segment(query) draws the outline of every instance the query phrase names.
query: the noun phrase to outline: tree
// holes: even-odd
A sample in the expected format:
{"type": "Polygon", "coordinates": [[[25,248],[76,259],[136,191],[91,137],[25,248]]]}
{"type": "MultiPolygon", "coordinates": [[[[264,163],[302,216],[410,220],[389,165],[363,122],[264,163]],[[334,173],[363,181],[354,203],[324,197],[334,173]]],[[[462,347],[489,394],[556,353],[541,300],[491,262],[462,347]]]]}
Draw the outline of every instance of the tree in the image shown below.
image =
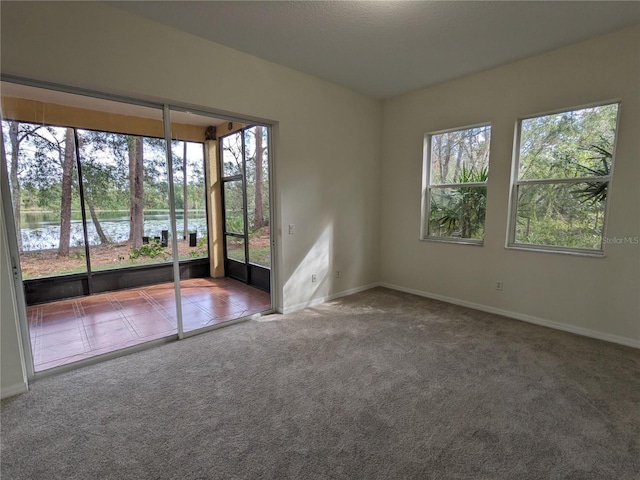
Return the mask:
{"type": "Polygon", "coordinates": [[[107,149],[109,133],[94,131],[83,130],[79,132],[80,159],[82,168],[85,204],[88,208],[93,224],[101,244],[111,243],[109,238],[105,234],[100,223],[96,210],[96,204],[108,201],[117,185],[116,174],[117,176],[117,164],[110,165],[110,169],[96,158],[95,152],[105,152],[107,149]]]}
{"type": "MultiPolygon", "coordinates": [[[[61,255],[68,255],[70,240],[74,153],[73,130],[20,122],[14,122],[9,134],[12,149],[12,184],[12,199],[18,206],[16,221],[20,220],[20,208],[22,201],[23,184],[24,180],[24,191],[30,196],[31,205],[35,201],[39,207],[56,208],[56,202],[61,212],[58,250],[61,255]],[[23,143],[28,147],[22,149],[23,143]]],[[[16,223],[16,228],[20,233],[20,224],[16,223]]]]}
{"type": "MultiPolygon", "coordinates": [[[[605,177],[609,175],[613,156],[612,152],[613,148],[608,139],[602,137],[600,145],[592,145],[588,148],[594,153],[595,157],[589,159],[596,159],[600,161],[600,165],[596,167],[580,166],[584,171],[586,176],[605,177]]],[[[583,188],[575,189],[572,193],[579,198],[583,203],[587,202],[596,203],[606,201],[608,186],[608,182],[587,182],[583,188]]]]}
{"type": "Polygon", "coordinates": [[[73,177],[74,151],[75,150],[74,131],[72,128],[67,128],[65,134],[64,149],[64,153],[62,161],[62,182],[61,191],[60,224],[60,233],[58,253],[59,256],[69,256],[71,225],[71,208],[73,177]]]}
{"type": "Polygon", "coordinates": [[[538,184],[518,184],[516,241],[520,243],[578,248],[597,249],[601,247],[608,179],[587,179],[591,177],[608,177],[610,170],[617,119],[618,104],[610,104],[522,120],[520,152],[519,180],[543,180],[538,184]]]}
{"type": "Polygon", "coordinates": [[[21,199],[20,184],[18,174],[18,164],[20,140],[18,134],[19,122],[15,121],[9,121],[9,135],[11,147],[11,160],[9,170],[9,177],[11,188],[14,219],[19,251],[22,252],[23,246],[22,247],[21,222],[21,199]]]}
{"type": "Polygon", "coordinates": [[[430,189],[429,235],[444,236],[464,238],[481,238],[484,231],[487,189],[486,185],[463,185],[469,183],[486,184],[488,176],[490,125],[431,135],[431,148],[430,163],[431,173],[430,184],[440,187],[430,189]]]}
{"type": "MultiPolygon", "coordinates": [[[[164,139],[149,137],[144,137],[144,172],[143,176],[144,192],[144,208],[165,210],[169,208],[168,201],[168,185],[166,151],[166,144],[164,139]]],[[[174,162],[174,172],[177,167],[174,162]]],[[[172,162],[174,156],[172,154],[172,162]]],[[[176,201],[179,201],[177,196],[176,201]]]]}
{"type": "Polygon", "coordinates": [[[93,224],[101,244],[110,243],[109,239],[105,234],[99,221],[95,206],[95,190],[100,189],[101,176],[104,178],[104,174],[100,169],[88,162],[85,165],[83,161],[83,171],[84,199],[87,207],[88,207],[93,224]]]}
{"type": "Polygon", "coordinates": [[[183,184],[183,226],[183,238],[186,239],[188,231],[188,202],[187,179],[187,142],[183,140],[183,157],[182,162],[183,184]]]}
{"type": "Polygon", "coordinates": [[[144,233],[144,185],[143,180],[144,176],[143,165],[144,161],[143,154],[143,138],[139,136],[127,136],[128,148],[130,196],[130,233],[129,240],[132,244],[132,248],[140,248],[142,244],[142,237],[144,233]]]}
{"type": "Polygon", "coordinates": [[[240,174],[242,174],[242,135],[239,131],[235,133],[221,138],[222,146],[223,177],[228,177],[240,174]]]}
{"type": "Polygon", "coordinates": [[[263,127],[258,125],[255,129],[255,207],[253,227],[256,229],[261,228],[265,226],[265,221],[263,211],[263,158],[265,149],[263,145],[263,127]]]}
{"type": "MultiPolygon", "coordinates": [[[[486,204],[487,188],[483,186],[463,186],[452,190],[448,193],[443,194],[440,202],[433,199],[431,205],[431,216],[432,230],[442,233],[446,236],[457,236],[461,238],[476,238],[481,237],[484,230],[484,223],[486,212],[486,204]]],[[[485,183],[488,178],[488,170],[485,166],[479,170],[472,166],[468,168],[463,165],[459,177],[459,183],[485,183]]]]}
{"type": "Polygon", "coordinates": [[[92,199],[92,195],[90,193],[87,195],[85,195],[85,200],[89,209],[91,218],[99,238],[101,244],[110,243],[109,239],[105,234],[102,228],[96,213],[94,203],[92,199]]]}
{"type": "MultiPolygon", "coordinates": [[[[26,140],[40,128],[40,126],[20,122],[11,120],[6,123],[8,127],[10,147],[9,181],[10,183],[12,203],[19,253],[23,250],[21,230],[21,216],[22,192],[20,178],[20,170],[21,144],[26,140]]],[[[4,160],[6,165],[6,157],[4,160]]]]}
{"type": "MultiPolygon", "coordinates": [[[[224,229],[228,232],[243,234],[245,229],[243,210],[245,208],[242,187],[242,182],[238,180],[223,182],[224,208],[225,224],[224,229]]],[[[231,177],[239,175],[243,175],[243,146],[242,139],[243,137],[241,132],[236,132],[221,139],[222,151],[222,161],[223,177],[231,177]]]]}

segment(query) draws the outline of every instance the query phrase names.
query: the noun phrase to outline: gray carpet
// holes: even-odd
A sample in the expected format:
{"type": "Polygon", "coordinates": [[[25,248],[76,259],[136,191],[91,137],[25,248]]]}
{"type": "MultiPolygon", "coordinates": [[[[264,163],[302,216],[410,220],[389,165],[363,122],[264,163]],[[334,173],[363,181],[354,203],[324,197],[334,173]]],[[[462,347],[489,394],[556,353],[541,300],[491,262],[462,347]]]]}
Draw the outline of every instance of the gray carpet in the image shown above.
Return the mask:
{"type": "Polygon", "coordinates": [[[638,479],[640,470],[640,351],[380,288],[375,289],[297,313],[265,317],[33,383],[31,392],[2,402],[2,479],[638,479]]]}

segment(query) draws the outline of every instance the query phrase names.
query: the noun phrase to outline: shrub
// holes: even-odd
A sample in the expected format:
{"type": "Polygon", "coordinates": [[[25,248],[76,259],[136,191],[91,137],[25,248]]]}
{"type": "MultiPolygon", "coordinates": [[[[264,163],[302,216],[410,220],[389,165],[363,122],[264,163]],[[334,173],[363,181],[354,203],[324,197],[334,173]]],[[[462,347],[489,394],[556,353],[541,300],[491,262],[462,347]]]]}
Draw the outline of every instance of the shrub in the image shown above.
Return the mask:
{"type": "Polygon", "coordinates": [[[162,247],[161,242],[157,240],[152,240],[148,244],[144,244],[138,248],[131,248],[129,255],[129,259],[136,259],[140,257],[144,257],[155,258],[159,256],[167,256],[166,248],[162,247]]]}

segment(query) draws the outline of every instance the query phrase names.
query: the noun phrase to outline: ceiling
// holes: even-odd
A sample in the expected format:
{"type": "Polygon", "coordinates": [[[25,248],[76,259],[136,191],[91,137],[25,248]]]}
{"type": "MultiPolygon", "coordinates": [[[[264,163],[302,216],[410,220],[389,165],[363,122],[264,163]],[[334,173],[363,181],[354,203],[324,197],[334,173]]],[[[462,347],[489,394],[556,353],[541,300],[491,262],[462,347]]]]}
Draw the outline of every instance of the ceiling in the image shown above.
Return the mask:
{"type": "MultiPolygon", "coordinates": [[[[107,100],[84,95],[73,94],[60,91],[34,87],[10,82],[0,82],[0,90],[3,96],[31,100],[40,102],[79,108],[100,112],[158,120],[163,121],[163,111],[158,108],[152,108],[124,102],[107,100]]],[[[171,122],[175,123],[205,127],[212,126],[218,126],[229,121],[228,120],[172,108],[170,114],[171,122]]]]}
{"type": "Polygon", "coordinates": [[[591,1],[256,1],[127,1],[108,3],[126,11],[209,40],[382,99],[488,69],[640,23],[640,2],[591,1]]]}

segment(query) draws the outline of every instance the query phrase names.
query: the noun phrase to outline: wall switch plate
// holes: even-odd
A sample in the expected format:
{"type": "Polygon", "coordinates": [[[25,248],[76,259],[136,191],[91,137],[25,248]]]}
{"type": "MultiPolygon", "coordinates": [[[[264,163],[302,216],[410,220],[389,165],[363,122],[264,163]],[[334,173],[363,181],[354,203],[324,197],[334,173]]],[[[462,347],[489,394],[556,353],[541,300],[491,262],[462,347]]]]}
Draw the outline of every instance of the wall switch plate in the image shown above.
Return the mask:
{"type": "Polygon", "coordinates": [[[313,273],[311,279],[312,283],[316,283],[317,281],[317,274],[315,273],[313,273]]]}
{"type": "Polygon", "coordinates": [[[289,234],[291,235],[295,234],[295,224],[289,224],[288,227],[289,234]]]}

